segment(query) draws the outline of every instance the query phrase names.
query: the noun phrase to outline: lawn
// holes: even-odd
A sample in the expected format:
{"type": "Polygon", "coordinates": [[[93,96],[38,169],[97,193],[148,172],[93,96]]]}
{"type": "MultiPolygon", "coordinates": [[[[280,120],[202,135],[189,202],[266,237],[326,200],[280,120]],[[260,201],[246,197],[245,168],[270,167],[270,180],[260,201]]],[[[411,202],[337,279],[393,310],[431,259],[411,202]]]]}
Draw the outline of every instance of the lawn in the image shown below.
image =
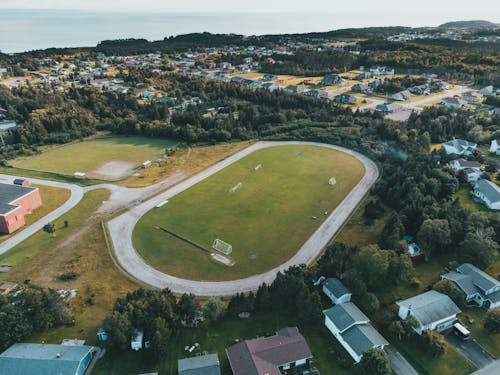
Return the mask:
{"type": "Polygon", "coordinates": [[[147,160],[154,160],[164,152],[166,148],[174,146],[177,142],[169,139],[151,138],[136,136],[119,136],[115,137],[105,137],[71,144],[48,149],[40,154],[35,156],[19,158],[11,163],[14,167],[31,170],[43,171],[57,173],[65,175],[71,175],[77,171],[87,173],[101,166],[105,163],[111,161],[121,161],[139,164],[147,160]]]}
{"type": "Polygon", "coordinates": [[[459,317],[467,327],[471,333],[471,337],[475,339],[480,344],[491,354],[496,358],[500,358],[500,334],[492,334],[485,330],[483,326],[484,319],[487,312],[486,309],[476,306],[463,308],[463,313],[459,317]],[[471,324],[470,320],[475,321],[471,324]]]}
{"type": "Polygon", "coordinates": [[[295,145],[270,148],[255,152],[171,199],[169,203],[160,208],[153,209],[140,220],[134,231],[134,246],[147,262],[160,270],[177,276],[200,280],[227,280],[249,276],[271,269],[288,260],[317,228],[326,217],[325,212],[331,212],[345,197],[364,175],[364,168],[361,162],[354,157],[338,151],[320,147],[295,145]],[[219,238],[233,245],[233,252],[228,256],[236,263],[232,268],[212,261],[208,254],[162,231],[159,226],[200,245],[209,250],[215,238],[219,238]],[[242,187],[232,193],[228,191],[242,181],[242,187]],[[328,182],[331,177],[336,177],[336,184],[332,187],[328,182]],[[254,170],[261,163],[263,168],[254,170]]]}
{"type": "Polygon", "coordinates": [[[159,371],[160,375],[169,375],[177,373],[177,360],[207,351],[209,353],[217,353],[221,364],[223,375],[232,375],[227,357],[224,349],[234,344],[236,339],[243,340],[257,337],[274,335],[276,331],[287,326],[298,326],[300,331],[304,336],[313,354],[313,365],[319,370],[322,375],[363,375],[361,368],[351,365],[346,368],[339,366],[339,356],[350,364],[352,361],[346,352],[339,345],[327,329],[321,323],[313,326],[300,324],[294,316],[285,313],[275,314],[266,313],[253,315],[248,319],[226,319],[218,322],[212,326],[193,329],[183,329],[171,339],[167,355],[159,363],[144,352],[134,353],[130,350],[125,354],[110,353],[98,362],[93,374],[97,375],[130,374],[136,374],[151,371],[159,371]],[[200,345],[200,349],[191,355],[183,349],[187,345],[192,345],[197,341],[200,345]]]}

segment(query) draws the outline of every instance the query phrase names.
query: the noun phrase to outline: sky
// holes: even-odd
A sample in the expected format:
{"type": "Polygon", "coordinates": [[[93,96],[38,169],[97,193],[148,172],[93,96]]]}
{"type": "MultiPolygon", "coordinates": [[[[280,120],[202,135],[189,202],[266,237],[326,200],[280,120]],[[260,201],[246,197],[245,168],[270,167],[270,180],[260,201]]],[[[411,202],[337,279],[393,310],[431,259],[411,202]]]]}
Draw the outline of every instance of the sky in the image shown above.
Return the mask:
{"type": "Polygon", "coordinates": [[[500,23],[500,0],[476,0],[472,1],[458,0],[359,0],[352,1],[340,0],[201,0],[0,0],[0,8],[19,9],[80,9],[96,11],[110,11],[179,12],[288,12],[327,13],[340,13],[373,12],[378,14],[386,12],[393,13],[410,13],[420,18],[432,17],[438,14],[450,20],[469,19],[485,19],[500,23]]]}

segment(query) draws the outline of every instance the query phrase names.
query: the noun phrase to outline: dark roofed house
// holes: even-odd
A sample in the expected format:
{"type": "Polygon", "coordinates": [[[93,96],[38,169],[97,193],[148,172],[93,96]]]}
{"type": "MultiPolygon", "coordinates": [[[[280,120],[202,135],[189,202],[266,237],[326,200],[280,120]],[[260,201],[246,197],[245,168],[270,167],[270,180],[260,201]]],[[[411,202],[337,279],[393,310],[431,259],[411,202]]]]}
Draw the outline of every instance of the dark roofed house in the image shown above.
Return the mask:
{"type": "Polygon", "coordinates": [[[357,102],[357,98],[354,96],[347,94],[343,93],[336,96],[335,95],[334,101],[338,103],[345,104],[354,104],[357,102]]]}
{"type": "Polygon", "coordinates": [[[481,169],[481,165],[479,162],[475,161],[470,161],[460,158],[454,160],[450,162],[450,166],[451,166],[453,170],[458,171],[469,168],[471,169],[475,169],[479,171],[481,169]]]}
{"type": "Polygon", "coordinates": [[[190,358],[186,358],[178,360],[178,375],[221,375],[220,367],[220,363],[217,354],[207,354],[209,355],[198,356],[190,358]]]}
{"type": "Polygon", "coordinates": [[[425,330],[431,330],[440,332],[452,326],[456,319],[456,315],[461,311],[451,299],[447,295],[431,290],[419,295],[397,302],[399,309],[398,315],[401,319],[405,319],[409,316],[413,317],[418,322],[418,326],[414,329],[419,335],[425,330]]]}
{"type": "Polygon", "coordinates": [[[335,278],[329,278],[324,281],[323,287],[323,292],[331,299],[334,304],[339,304],[347,302],[351,302],[350,301],[352,295],[350,290],[346,287],[343,284],[339,279],[335,278]]]}
{"type": "Polygon", "coordinates": [[[303,366],[307,368],[312,355],[307,343],[296,327],[289,327],[279,331],[273,336],[243,341],[226,349],[227,354],[233,374],[238,375],[280,375],[285,373],[289,369],[303,366]]]}
{"type": "Polygon", "coordinates": [[[17,375],[83,375],[92,359],[95,349],[90,346],[77,346],[42,344],[19,343],[11,346],[0,355],[0,374],[17,375]]]}
{"type": "Polygon", "coordinates": [[[320,83],[325,86],[338,85],[344,82],[344,81],[339,75],[335,74],[328,74],[324,76],[320,83]]]}
{"type": "Polygon", "coordinates": [[[349,302],[337,305],[323,312],[325,316],[325,325],[339,342],[346,350],[357,364],[360,361],[365,351],[372,348],[376,348],[383,349],[388,343],[370,323],[368,318],[354,303],[349,302]]]}
{"type": "Polygon", "coordinates": [[[467,303],[474,302],[480,306],[489,309],[500,307],[500,282],[483,271],[473,265],[468,263],[465,263],[460,266],[457,269],[441,276],[443,279],[447,279],[453,282],[465,295],[467,303]]]}

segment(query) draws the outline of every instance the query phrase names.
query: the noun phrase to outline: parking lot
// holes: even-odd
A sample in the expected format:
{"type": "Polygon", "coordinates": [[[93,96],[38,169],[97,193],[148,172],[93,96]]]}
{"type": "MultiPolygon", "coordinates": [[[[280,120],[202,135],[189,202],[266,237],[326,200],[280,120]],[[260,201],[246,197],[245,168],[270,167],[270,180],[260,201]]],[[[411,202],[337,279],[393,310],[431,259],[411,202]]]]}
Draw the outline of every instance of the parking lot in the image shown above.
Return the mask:
{"type": "Polygon", "coordinates": [[[449,330],[445,335],[446,340],[453,346],[458,350],[467,358],[480,369],[494,362],[495,360],[488,352],[471,337],[471,338],[465,340],[461,337],[457,335],[455,330],[449,330]]]}

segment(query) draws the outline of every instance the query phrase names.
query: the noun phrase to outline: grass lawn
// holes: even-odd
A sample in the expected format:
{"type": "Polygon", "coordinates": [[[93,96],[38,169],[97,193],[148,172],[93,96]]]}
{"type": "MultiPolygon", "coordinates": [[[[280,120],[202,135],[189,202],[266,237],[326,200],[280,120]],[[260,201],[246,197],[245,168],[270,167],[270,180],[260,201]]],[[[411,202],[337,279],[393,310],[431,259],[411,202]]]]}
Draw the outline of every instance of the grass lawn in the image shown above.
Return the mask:
{"type": "Polygon", "coordinates": [[[492,213],[492,211],[482,204],[479,203],[473,200],[468,184],[463,184],[460,188],[455,194],[455,197],[459,198],[461,205],[465,208],[472,213],[473,212],[484,212],[488,214],[492,213]]]}
{"type": "Polygon", "coordinates": [[[299,324],[295,317],[287,314],[273,314],[255,314],[248,319],[228,319],[221,321],[210,327],[201,327],[194,329],[183,329],[171,339],[167,355],[159,363],[144,352],[134,353],[130,351],[121,354],[109,353],[98,362],[93,375],[134,374],[151,371],[158,371],[162,375],[177,374],[177,360],[206,351],[210,353],[217,353],[221,364],[223,375],[231,375],[230,366],[224,349],[234,344],[236,339],[243,340],[257,337],[274,335],[276,331],[287,326],[298,326],[300,331],[304,336],[313,354],[313,365],[319,370],[322,375],[359,375],[363,374],[362,370],[355,366],[341,367],[338,360],[339,356],[347,359],[348,355],[339,345],[327,329],[321,324],[310,326],[299,324]],[[200,345],[200,350],[191,354],[183,350],[186,345],[192,345],[197,341],[200,345]]]}
{"type": "MultiPolygon", "coordinates": [[[[42,200],[42,206],[35,210],[30,215],[26,215],[25,218],[26,226],[20,229],[20,230],[32,224],[56,209],[66,202],[69,198],[71,194],[70,190],[65,189],[47,186],[42,186],[32,185],[32,187],[38,187],[42,200]]],[[[9,238],[12,234],[11,235],[0,233],[0,242],[1,242],[9,238]]]]}
{"type": "Polygon", "coordinates": [[[136,248],[148,263],[163,271],[177,276],[200,280],[227,280],[249,276],[271,269],[287,260],[295,253],[326,217],[325,212],[331,212],[362,178],[364,171],[362,163],[355,158],[342,152],[320,147],[295,145],[275,147],[257,151],[171,199],[169,203],[160,208],[153,209],[140,220],[134,231],[134,241],[136,248]],[[215,238],[219,238],[233,245],[233,252],[228,256],[236,263],[232,268],[212,261],[208,254],[158,229],[157,226],[165,228],[210,250],[215,238]],[[233,193],[228,191],[240,182],[244,185],[233,193]],[[331,177],[336,177],[336,184],[332,187],[328,182],[331,177]],[[263,168],[254,170],[261,163],[263,168]]]}
{"type": "Polygon", "coordinates": [[[483,308],[474,306],[472,307],[463,308],[463,313],[459,317],[465,324],[471,333],[471,337],[475,339],[480,344],[491,354],[496,358],[500,358],[500,334],[492,334],[485,330],[483,326],[483,323],[487,310],[483,308]],[[474,321],[474,323],[470,323],[469,319],[474,321]]]}
{"type": "Polygon", "coordinates": [[[138,286],[122,275],[114,265],[107,248],[99,219],[93,212],[110,196],[108,190],[96,190],[85,194],[81,202],[73,209],[54,222],[57,229],[54,237],[42,231],[38,232],[31,237],[0,257],[0,264],[8,264],[14,266],[8,273],[0,273],[0,279],[21,283],[28,278],[33,284],[57,289],[78,289],[78,296],[69,301],[76,319],[75,327],[62,327],[45,332],[29,339],[30,342],[60,343],[61,339],[78,337],[86,340],[91,344],[96,344],[96,331],[118,297],[123,296],[126,292],[137,288],[138,286]],[[59,281],[56,276],[73,271],[78,275],[76,279],[69,281],[59,281]],[[64,227],[64,220],[69,221],[69,227],[64,227]]]}
{"type": "Polygon", "coordinates": [[[118,136],[116,137],[109,137],[97,138],[93,140],[85,141],[48,149],[40,154],[26,158],[19,158],[10,163],[15,167],[25,169],[43,171],[57,173],[67,175],[71,175],[77,171],[88,173],[109,161],[120,161],[131,162],[139,164],[147,160],[153,160],[163,153],[166,148],[174,146],[177,142],[169,139],[151,138],[136,136],[118,136]]]}

